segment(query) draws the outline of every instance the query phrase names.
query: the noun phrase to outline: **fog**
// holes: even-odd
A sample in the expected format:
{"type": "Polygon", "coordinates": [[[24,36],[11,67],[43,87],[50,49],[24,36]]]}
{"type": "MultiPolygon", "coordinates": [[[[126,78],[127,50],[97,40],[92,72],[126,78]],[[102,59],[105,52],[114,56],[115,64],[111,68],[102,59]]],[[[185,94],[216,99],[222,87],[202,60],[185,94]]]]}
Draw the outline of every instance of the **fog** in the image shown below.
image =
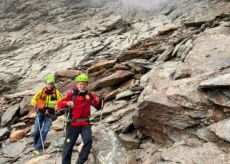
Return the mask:
{"type": "Polygon", "coordinates": [[[136,8],[140,8],[148,10],[154,10],[159,8],[165,4],[166,4],[168,0],[120,0],[124,6],[124,7],[128,7],[128,8],[132,7],[136,8]]]}
{"type": "Polygon", "coordinates": [[[120,7],[127,9],[138,9],[151,10],[155,10],[160,8],[170,0],[92,0],[90,1],[94,4],[101,5],[108,3],[116,2],[120,2],[121,6],[120,7]]]}

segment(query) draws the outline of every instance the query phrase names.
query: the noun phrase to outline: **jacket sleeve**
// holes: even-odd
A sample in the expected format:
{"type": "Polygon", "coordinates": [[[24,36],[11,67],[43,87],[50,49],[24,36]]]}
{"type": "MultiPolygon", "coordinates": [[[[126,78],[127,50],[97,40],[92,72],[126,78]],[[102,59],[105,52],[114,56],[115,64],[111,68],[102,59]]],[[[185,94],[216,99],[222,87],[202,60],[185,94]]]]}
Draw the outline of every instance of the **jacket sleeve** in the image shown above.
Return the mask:
{"type": "Polygon", "coordinates": [[[31,105],[34,106],[36,104],[38,96],[41,94],[42,90],[41,88],[40,91],[39,89],[33,97],[32,97],[31,101],[31,105]]]}
{"type": "Polygon", "coordinates": [[[57,100],[60,101],[63,97],[60,91],[58,90],[56,90],[57,94],[57,100]]]}
{"type": "Polygon", "coordinates": [[[102,106],[102,99],[101,99],[93,92],[91,92],[92,101],[92,105],[98,110],[100,110],[102,106]]]}
{"type": "Polygon", "coordinates": [[[57,109],[61,109],[66,107],[67,106],[67,102],[70,101],[72,101],[72,91],[69,91],[64,98],[61,99],[57,104],[57,109]]]}

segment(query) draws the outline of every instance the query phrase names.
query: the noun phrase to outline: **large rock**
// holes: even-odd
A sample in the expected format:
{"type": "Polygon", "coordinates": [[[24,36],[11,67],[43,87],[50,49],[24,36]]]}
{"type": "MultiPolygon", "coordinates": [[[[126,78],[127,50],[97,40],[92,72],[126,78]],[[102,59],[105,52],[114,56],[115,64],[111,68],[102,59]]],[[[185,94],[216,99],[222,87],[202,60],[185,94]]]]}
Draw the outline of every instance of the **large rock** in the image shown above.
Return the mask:
{"type": "Polygon", "coordinates": [[[207,30],[195,39],[193,43],[194,45],[193,49],[191,50],[185,60],[185,65],[186,63],[187,67],[192,68],[192,76],[196,76],[195,75],[204,73],[218,70],[230,66],[230,56],[228,52],[230,51],[230,39],[229,37],[230,33],[230,29],[227,27],[220,26],[215,28],[209,29],[207,30]]]}
{"type": "Polygon", "coordinates": [[[170,86],[164,89],[164,91],[168,97],[171,101],[180,105],[191,109],[202,110],[214,109],[215,107],[215,105],[209,101],[205,93],[202,92],[198,90],[199,85],[200,81],[201,81],[206,78],[209,74],[205,75],[199,76],[193,78],[181,79],[182,80],[172,81],[170,85],[170,86]]]}
{"type": "MultiPolygon", "coordinates": [[[[194,7],[190,10],[188,15],[187,16],[185,21],[185,25],[190,26],[199,26],[205,23],[205,22],[209,22],[214,20],[215,18],[219,16],[220,17],[225,15],[229,15],[229,11],[228,9],[230,8],[230,4],[226,1],[227,2],[222,2],[214,3],[211,8],[209,5],[199,5],[202,7],[194,7]]],[[[186,11],[186,8],[185,9],[186,11]]]]}
{"type": "Polygon", "coordinates": [[[199,86],[201,88],[209,88],[224,87],[230,87],[230,73],[226,73],[228,74],[221,75],[217,77],[208,79],[209,80],[202,81],[199,86]]]}
{"type": "Polygon", "coordinates": [[[123,19],[122,20],[121,16],[116,16],[112,15],[102,20],[99,23],[98,27],[95,27],[96,32],[97,34],[107,32],[111,30],[123,27],[124,22],[125,23],[123,19]]]}
{"type": "Polygon", "coordinates": [[[27,129],[23,129],[12,131],[10,135],[10,141],[12,142],[16,142],[23,138],[30,129],[31,128],[25,128],[27,129]]]}
{"type": "Polygon", "coordinates": [[[19,109],[19,106],[20,105],[16,104],[12,106],[6,110],[1,119],[1,126],[5,126],[7,125],[9,126],[14,123],[17,118],[15,116],[19,109]]]}
{"type": "Polygon", "coordinates": [[[126,61],[137,58],[146,59],[152,58],[151,57],[155,54],[151,51],[147,52],[141,49],[139,50],[126,50],[119,54],[119,56],[117,58],[118,61],[126,61]]]}
{"type": "Polygon", "coordinates": [[[219,138],[215,135],[216,134],[206,128],[200,128],[196,130],[195,134],[200,138],[206,141],[211,142],[215,142],[219,141],[219,138]]]}
{"type": "Polygon", "coordinates": [[[139,105],[139,115],[135,117],[134,118],[134,126],[147,136],[149,136],[158,142],[163,143],[165,143],[169,141],[168,137],[166,133],[170,131],[170,130],[174,128],[183,129],[199,124],[199,120],[194,119],[186,115],[183,107],[176,104],[172,103],[168,100],[167,96],[160,92],[155,90],[151,90],[152,95],[149,95],[145,96],[143,100],[140,100],[139,105]]]}
{"type": "Polygon", "coordinates": [[[228,95],[230,94],[228,90],[228,88],[224,88],[226,89],[215,89],[206,91],[209,101],[210,100],[214,103],[218,105],[229,107],[230,107],[230,97],[228,95]]]}
{"type": "Polygon", "coordinates": [[[58,78],[62,77],[69,78],[74,78],[79,74],[82,72],[78,70],[61,70],[56,72],[55,73],[55,77],[58,78]]]}
{"type": "Polygon", "coordinates": [[[122,92],[116,95],[116,100],[124,99],[129,98],[134,95],[134,92],[130,91],[132,90],[129,90],[122,92]]]}
{"type": "Polygon", "coordinates": [[[220,121],[211,125],[208,127],[207,128],[215,133],[218,137],[227,141],[230,142],[230,126],[229,128],[230,123],[230,119],[226,119],[221,121],[220,121]]]}
{"type": "Polygon", "coordinates": [[[22,142],[16,142],[11,144],[3,145],[3,146],[2,150],[5,156],[15,158],[21,155],[21,153],[23,153],[26,148],[26,142],[24,141],[20,141],[22,142]]]}
{"type": "Polygon", "coordinates": [[[218,146],[214,144],[209,142],[202,145],[192,146],[187,141],[179,143],[176,145],[175,143],[173,147],[166,149],[162,149],[160,154],[161,158],[161,160],[167,161],[171,163],[184,163],[189,164],[200,163],[205,164],[216,163],[220,163],[227,164],[230,158],[229,154],[221,150],[218,146]]]}
{"type": "Polygon", "coordinates": [[[103,78],[97,82],[96,82],[93,84],[92,85],[94,89],[98,88],[102,88],[115,85],[118,84],[119,84],[124,81],[127,80],[134,75],[132,72],[124,70],[119,70],[114,73],[108,76],[103,78]]]}
{"type": "Polygon", "coordinates": [[[25,161],[25,164],[34,164],[46,162],[49,163],[51,162],[50,157],[51,159],[51,155],[44,155],[37,157],[27,161],[25,161]]]}
{"type": "Polygon", "coordinates": [[[54,122],[53,120],[52,127],[50,127],[56,131],[58,131],[63,130],[64,126],[64,122],[66,118],[63,114],[62,116],[59,116],[54,122]]]}
{"type": "Polygon", "coordinates": [[[116,60],[109,60],[107,61],[103,61],[96,64],[90,67],[88,70],[89,73],[93,73],[100,70],[100,69],[105,68],[106,68],[106,69],[111,67],[115,64],[116,60]]]}
{"type": "Polygon", "coordinates": [[[28,113],[31,108],[31,106],[30,102],[32,97],[30,96],[25,96],[22,101],[21,101],[19,105],[20,107],[20,113],[19,111],[20,115],[24,115],[28,113]]]}

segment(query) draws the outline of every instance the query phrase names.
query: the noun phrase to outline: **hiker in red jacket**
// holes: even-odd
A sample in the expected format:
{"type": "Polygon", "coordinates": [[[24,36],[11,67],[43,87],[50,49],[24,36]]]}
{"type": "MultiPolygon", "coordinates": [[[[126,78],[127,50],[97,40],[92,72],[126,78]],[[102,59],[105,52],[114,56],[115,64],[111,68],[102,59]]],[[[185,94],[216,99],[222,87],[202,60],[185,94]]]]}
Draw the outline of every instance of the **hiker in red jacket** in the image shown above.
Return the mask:
{"type": "Polygon", "coordinates": [[[78,138],[78,137],[80,133],[84,144],[79,155],[77,162],[77,164],[83,164],[88,158],[89,153],[92,146],[92,135],[91,126],[89,122],[90,112],[90,107],[91,105],[95,107],[95,108],[99,110],[101,108],[102,100],[98,97],[92,92],[88,92],[87,90],[89,79],[89,77],[85,74],[81,74],[76,77],[76,83],[77,81],[76,88],[75,88],[67,93],[67,94],[62,100],[58,102],[57,106],[58,110],[66,107],[71,110],[68,110],[67,117],[68,122],[70,122],[69,126],[67,128],[67,134],[64,142],[62,156],[62,164],[69,164],[71,163],[72,151],[75,144],[78,138]]]}

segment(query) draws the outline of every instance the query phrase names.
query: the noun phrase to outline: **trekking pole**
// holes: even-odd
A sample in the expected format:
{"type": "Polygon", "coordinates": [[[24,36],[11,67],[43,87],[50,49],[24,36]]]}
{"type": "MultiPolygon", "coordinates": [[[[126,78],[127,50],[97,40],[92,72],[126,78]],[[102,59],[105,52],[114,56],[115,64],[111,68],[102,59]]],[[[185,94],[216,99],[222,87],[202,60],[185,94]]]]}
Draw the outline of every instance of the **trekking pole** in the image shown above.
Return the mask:
{"type": "MultiPolygon", "coordinates": [[[[70,111],[71,109],[70,108],[72,107],[67,107],[69,108],[65,109],[65,115],[66,117],[64,121],[64,125],[63,129],[64,128],[63,132],[63,136],[64,138],[67,134],[67,119],[68,119],[70,115],[70,111]]],[[[55,162],[57,162],[58,157],[58,153],[60,149],[60,142],[58,142],[58,147],[57,152],[55,158],[55,162]]]]}
{"type": "Polygon", "coordinates": [[[43,153],[45,156],[45,151],[43,137],[42,136],[40,123],[38,115],[38,111],[37,107],[35,107],[35,111],[36,111],[37,118],[36,118],[38,123],[40,136],[41,141],[42,145],[43,153]]]}

